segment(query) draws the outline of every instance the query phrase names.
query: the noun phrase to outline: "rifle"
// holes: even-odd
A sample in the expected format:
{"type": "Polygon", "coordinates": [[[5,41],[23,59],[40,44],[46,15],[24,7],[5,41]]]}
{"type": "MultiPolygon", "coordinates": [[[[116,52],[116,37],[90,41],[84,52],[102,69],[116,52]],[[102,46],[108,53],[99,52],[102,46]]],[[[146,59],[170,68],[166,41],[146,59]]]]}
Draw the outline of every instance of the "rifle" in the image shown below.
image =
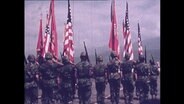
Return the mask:
{"type": "Polygon", "coordinates": [[[145,63],[147,63],[147,58],[146,49],[146,45],[145,47],[145,63]]]}
{"type": "Polygon", "coordinates": [[[27,64],[28,63],[26,59],[26,56],[24,54],[24,63],[27,64]]]}
{"type": "Polygon", "coordinates": [[[153,61],[155,63],[154,59],[151,53],[152,62],[153,61]]]}
{"type": "Polygon", "coordinates": [[[95,50],[95,55],[96,65],[97,63],[97,57],[96,48],[95,50]]]}
{"type": "Polygon", "coordinates": [[[85,50],[87,60],[90,64],[90,60],[89,57],[85,43],[85,41],[83,41],[85,50]]]}

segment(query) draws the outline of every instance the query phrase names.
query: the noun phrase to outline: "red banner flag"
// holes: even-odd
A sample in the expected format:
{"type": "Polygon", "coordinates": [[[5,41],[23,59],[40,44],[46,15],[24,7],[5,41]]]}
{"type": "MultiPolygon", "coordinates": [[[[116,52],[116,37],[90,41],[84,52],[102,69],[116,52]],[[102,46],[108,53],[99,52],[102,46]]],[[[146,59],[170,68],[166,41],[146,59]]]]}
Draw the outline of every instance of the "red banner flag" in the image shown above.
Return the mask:
{"type": "Polygon", "coordinates": [[[43,42],[42,29],[42,15],[40,21],[40,26],[39,31],[37,44],[36,53],[37,51],[37,56],[40,55],[42,55],[43,51],[44,46],[43,48],[43,42]]]}
{"type": "Polygon", "coordinates": [[[50,46],[49,49],[51,50],[49,50],[57,60],[58,58],[58,48],[57,37],[56,24],[54,10],[54,0],[50,1],[52,2],[52,6],[50,7],[52,7],[51,14],[52,18],[51,19],[51,37],[50,46]]]}
{"type": "Polygon", "coordinates": [[[52,53],[53,57],[57,59],[58,59],[58,48],[57,37],[56,24],[54,10],[54,0],[51,0],[50,4],[49,15],[47,15],[47,21],[45,33],[44,40],[44,48],[43,55],[45,58],[45,53],[49,52],[52,53]],[[49,30],[49,25],[51,19],[51,34],[49,30]]]}
{"type": "Polygon", "coordinates": [[[115,9],[115,0],[112,0],[111,7],[111,21],[112,25],[110,34],[109,47],[112,51],[115,51],[118,56],[119,59],[120,57],[120,51],[118,39],[117,28],[116,16],[115,9]]]}

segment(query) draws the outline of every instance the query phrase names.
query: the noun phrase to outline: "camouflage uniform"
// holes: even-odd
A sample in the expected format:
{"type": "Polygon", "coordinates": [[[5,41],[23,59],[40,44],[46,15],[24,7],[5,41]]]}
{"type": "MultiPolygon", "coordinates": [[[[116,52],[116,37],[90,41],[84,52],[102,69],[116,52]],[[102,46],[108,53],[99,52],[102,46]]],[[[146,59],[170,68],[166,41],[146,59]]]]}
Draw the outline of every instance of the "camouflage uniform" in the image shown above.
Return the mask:
{"type": "Polygon", "coordinates": [[[38,98],[37,100],[38,95],[38,91],[37,86],[38,88],[37,81],[38,69],[39,65],[37,62],[36,64],[35,57],[34,55],[29,55],[27,59],[28,59],[29,63],[25,66],[25,104],[37,104],[38,102],[38,98]]]}
{"type": "Polygon", "coordinates": [[[137,78],[136,77],[137,81],[136,79],[137,83],[137,88],[140,94],[140,103],[142,104],[143,101],[147,100],[148,96],[149,88],[149,82],[150,68],[149,64],[145,63],[144,60],[144,56],[142,55],[139,56],[140,63],[136,65],[135,70],[135,71],[137,78]]]}
{"type": "Polygon", "coordinates": [[[152,95],[152,99],[154,94],[156,98],[157,94],[157,81],[159,74],[158,66],[157,66],[153,60],[150,60],[150,67],[151,65],[150,72],[150,94],[152,95]]]}
{"type": "Polygon", "coordinates": [[[125,61],[123,61],[122,65],[121,63],[122,78],[123,91],[125,96],[125,103],[128,104],[132,103],[133,97],[134,85],[133,81],[134,83],[133,78],[133,70],[135,63],[135,61],[131,60],[129,60],[130,56],[127,52],[125,55],[125,61]]]}
{"type": "Polygon", "coordinates": [[[78,93],[80,104],[90,104],[91,90],[92,83],[90,77],[91,79],[92,73],[92,65],[86,60],[86,56],[84,52],[82,52],[80,58],[81,58],[81,62],[80,62],[77,64],[76,65],[77,72],[78,88],[78,93]]]}
{"type": "Polygon", "coordinates": [[[105,104],[104,101],[105,94],[105,90],[107,79],[107,68],[105,64],[103,62],[102,56],[99,56],[97,59],[98,62],[97,63],[94,67],[94,75],[96,87],[97,95],[97,103],[100,104],[105,104]]]}
{"type": "Polygon", "coordinates": [[[54,100],[56,96],[54,95],[58,92],[56,92],[58,86],[57,81],[58,72],[57,68],[61,65],[54,63],[52,59],[53,57],[51,53],[46,53],[45,57],[46,61],[40,66],[39,70],[42,76],[42,99],[43,97],[42,102],[44,104],[49,104],[53,102],[53,98],[54,100]]]}
{"type": "Polygon", "coordinates": [[[120,77],[121,79],[120,70],[120,63],[119,59],[118,59],[116,54],[113,52],[111,54],[112,60],[108,63],[107,67],[108,67],[107,71],[108,69],[108,79],[110,86],[110,90],[111,100],[112,104],[114,104],[114,102],[117,104],[119,104],[119,100],[120,86],[120,77]]]}
{"type": "Polygon", "coordinates": [[[68,104],[68,102],[73,100],[73,91],[72,86],[73,76],[75,76],[75,66],[69,62],[68,58],[65,56],[62,58],[62,61],[64,65],[60,71],[61,79],[62,80],[61,84],[62,96],[63,102],[64,104],[68,104]]]}

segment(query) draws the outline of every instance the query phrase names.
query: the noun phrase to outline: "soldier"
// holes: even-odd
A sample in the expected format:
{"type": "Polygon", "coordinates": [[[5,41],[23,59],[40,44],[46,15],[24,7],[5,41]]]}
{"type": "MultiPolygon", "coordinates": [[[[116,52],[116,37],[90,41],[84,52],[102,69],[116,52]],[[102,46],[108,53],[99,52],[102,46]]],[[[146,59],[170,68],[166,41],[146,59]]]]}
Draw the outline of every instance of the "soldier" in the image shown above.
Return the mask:
{"type": "Polygon", "coordinates": [[[72,76],[75,76],[75,66],[69,62],[69,59],[65,56],[62,57],[62,62],[64,65],[60,71],[61,78],[62,80],[61,85],[62,95],[62,99],[64,104],[69,104],[70,101],[71,103],[73,99],[73,95],[72,82],[74,77],[72,76]]]}
{"type": "Polygon", "coordinates": [[[120,67],[120,62],[115,52],[113,52],[115,51],[111,52],[111,56],[112,60],[111,59],[107,66],[108,67],[107,71],[108,69],[108,79],[110,86],[110,95],[112,96],[110,96],[112,104],[117,103],[115,104],[119,104],[119,100],[120,86],[120,80],[121,76],[120,67]]]}
{"type": "Polygon", "coordinates": [[[78,91],[79,103],[82,104],[90,104],[91,90],[92,83],[90,77],[91,79],[92,73],[92,66],[87,60],[86,54],[83,51],[80,56],[81,62],[80,61],[77,65],[76,63],[77,79],[78,91]]]}
{"type": "Polygon", "coordinates": [[[54,94],[56,93],[55,90],[58,86],[57,82],[57,78],[58,74],[57,76],[58,71],[57,68],[62,66],[62,65],[55,61],[54,61],[53,57],[51,53],[46,53],[45,55],[45,59],[46,61],[40,66],[39,70],[42,75],[42,97],[43,95],[42,103],[44,104],[48,104],[53,103],[53,100],[55,96],[54,94]]]}
{"type": "Polygon", "coordinates": [[[39,65],[40,64],[36,63],[35,58],[35,56],[31,54],[27,56],[29,57],[27,58],[29,62],[25,67],[25,103],[28,104],[37,104],[38,102],[38,98],[37,100],[38,95],[38,91],[37,87],[38,87],[37,83],[38,77],[38,69],[39,65]]]}
{"type": "Polygon", "coordinates": [[[135,62],[134,60],[130,60],[130,55],[131,54],[127,53],[125,55],[125,61],[121,64],[122,78],[123,91],[125,96],[125,104],[132,104],[133,96],[134,87],[133,78],[133,69],[135,66],[135,62]]]}
{"type": "Polygon", "coordinates": [[[41,54],[41,51],[38,51],[38,54],[37,59],[36,59],[40,66],[42,63],[44,63],[45,59],[44,58],[41,54]]]}
{"type": "Polygon", "coordinates": [[[157,81],[159,74],[158,66],[157,66],[153,60],[148,61],[150,62],[150,67],[151,65],[150,72],[150,95],[151,93],[153,99],[154,94],[156,99],[157,94],[157,81]]]}
{"type": "Polygon", "coordinates": [[[144,59],[145,61],[145,59],[143,55],[140,55],[139,57],[139,61],[140,63],[136,65],[135,70],[136,79],[137,83],[137,86],[139,90],[140,94],[140,99],[139,99],[141,104],[146,100],[148,99],[149,86],[149,82],[150,68],[149,64],[145,63],[144,59]]]}
{"type": "Polygon", "coordinates": [[[97,95],[97,104],[105,104],[104,101],[105,93],[105,89],[107,81],[107,66],[103,63],[103,59],[102,56],[98,56],[97,59],[97,63],[94,67],[94,75],[96,87],[97,95]]]}

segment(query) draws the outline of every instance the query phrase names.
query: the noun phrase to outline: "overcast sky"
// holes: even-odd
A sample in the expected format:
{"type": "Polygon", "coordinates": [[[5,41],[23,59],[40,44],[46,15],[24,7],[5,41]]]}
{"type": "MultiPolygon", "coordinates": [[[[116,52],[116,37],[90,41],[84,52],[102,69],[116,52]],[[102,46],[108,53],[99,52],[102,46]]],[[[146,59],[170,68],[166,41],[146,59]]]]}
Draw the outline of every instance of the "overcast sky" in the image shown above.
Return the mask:
{"type": "MultiPolygon", "coordinates": [[[[72,12],[72,17],[74,36],[74,48],[77,50],[83,49],[83,41],[85,41],[88,48],[103,47],[108,49],[108,44],[110,35],[111,23],[110,16],[111,0],[72,0],[70,1],[72,12]]],[[[137,41],[137,24],[139,21],[141,32],[142,40],[150,39],[151,38],[160,37],[160,0],[116,0],[116,14],[118,33],[119,43],[123,46],[122,27],[122,22],[125,16],[125,11],[126,1],[128,2],[130,30],[132,35],[132,41],[135,42],[137,41]]],[[[26,56],[30,53],[36,54],[36,46],[38,38],[39,30],[39,25],[40,15],[42,12],[43,24],[43,33],[44,33],[46,18],[46,14],[49,10],[50,0],[25,0],[24,8],[25,22],[25,52],[26,56]]],[[[66,23],[67,19],[67,0],[55,0],[55,5],[56,29],[57,29],[59,52],[61,52],[63,48],[62,44],[63,38],[64,23],[66,23]]]]}

